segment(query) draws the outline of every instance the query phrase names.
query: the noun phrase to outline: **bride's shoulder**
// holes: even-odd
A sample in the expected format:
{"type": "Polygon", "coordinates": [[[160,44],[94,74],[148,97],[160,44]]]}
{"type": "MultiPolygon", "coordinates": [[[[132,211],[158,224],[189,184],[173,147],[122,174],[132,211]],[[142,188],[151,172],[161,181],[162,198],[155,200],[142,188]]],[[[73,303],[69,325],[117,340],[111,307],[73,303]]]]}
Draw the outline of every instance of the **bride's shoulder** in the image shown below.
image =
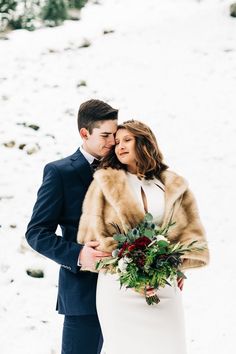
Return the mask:
{"type": "Polygon", "coordinates": [[[163,181],[165,185],[168,184],[168,185],[170,184],[178,186],[183,185],[188,186],[188,182],[187,181],[184,177],[175,172],[171,170],[167,169],[161,173],[161,180],[163,181]]]}
{"type": "Polygon", "coordinates": [[[126,179],[127,178],[126,173],[124,170],[120,169],[116,169],[110,167],[106,168],[98,169],[93,176],[95,181],[96,181],[99,183],[112,183],[122,181],[126,179]]]}

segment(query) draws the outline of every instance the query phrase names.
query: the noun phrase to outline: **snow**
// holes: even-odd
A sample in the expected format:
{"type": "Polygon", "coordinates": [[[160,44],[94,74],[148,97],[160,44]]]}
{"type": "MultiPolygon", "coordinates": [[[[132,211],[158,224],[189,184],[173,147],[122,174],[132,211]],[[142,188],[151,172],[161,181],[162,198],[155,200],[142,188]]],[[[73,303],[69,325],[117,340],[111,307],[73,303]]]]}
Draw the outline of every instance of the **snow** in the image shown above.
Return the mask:
{"type": "Polygon", "coordinates": [[[0,231],[0,328],[1,354],[60,354],[62,317],[55,312],[57,287],[58,265],[30,250],[24,238],[25,231],[42,177],[43,166],[48,162],[65,156],[76,150],[80,142],[76,125],[76,114],[80,103],[92,97],[102,99],[120,109],[120,121],[135,118],[148,123],[155,132],[166,162],[171,168],[186,177],[197,198],[201,216],[207,232],[211,254],[211,262],[209,267],[188,272],[183,293],[186,318],[188,354],[235,353],[234,342],[236,323],[234,301],[235,277],[234,232],[234,202],[236,194],[233,184],[236,178],[235,145],[236,39],[236,19],[229,16],[229,6],[233,1],[215,0],[198,1],[194,0],[150,0],[145,2],[138,0],[103,0],[100,5],[88,4],[82,11],[82,20],[77,22],[68,21],[62,26],[55,28],[46,28],[31,32],[20,30],[8,34],[9,40],[0,40],[0,164],[1,168],[0,195],[1,226],[0,231]],[[46,276],[38,280],[26,274],[26,268],[39,268],[44,270],[46,276]],[[41,128],[36,131],[19,123],[36,124],[41,128]],[[92,44],[86,48],[79,48],[86,39],[92,44]],[[2,145],[14,140],[15,146],[11,148],[2,145]],[[114,33],[104,35],[103,30],[114,30],[114,33]],[[87,86],[76,87],[84,79],[87,86]],[[27,153],[33,148],[38,151],[32,154],[27,153]],[[19,149],[19,144],[27,144],[23,149],[19,149]]]}

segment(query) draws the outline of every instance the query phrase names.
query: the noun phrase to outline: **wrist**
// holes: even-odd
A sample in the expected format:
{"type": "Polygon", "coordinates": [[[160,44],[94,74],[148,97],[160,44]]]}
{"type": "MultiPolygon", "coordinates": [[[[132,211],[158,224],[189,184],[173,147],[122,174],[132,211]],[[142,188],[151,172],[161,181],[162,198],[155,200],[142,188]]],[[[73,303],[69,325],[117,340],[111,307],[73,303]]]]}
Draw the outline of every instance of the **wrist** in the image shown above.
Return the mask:
{"type": "Polygon", "coordinates": [[[81,253],[83,249],[83,246],[79,253],[77,262],[77,266],[82,267],[81,257],[81,253]]]}

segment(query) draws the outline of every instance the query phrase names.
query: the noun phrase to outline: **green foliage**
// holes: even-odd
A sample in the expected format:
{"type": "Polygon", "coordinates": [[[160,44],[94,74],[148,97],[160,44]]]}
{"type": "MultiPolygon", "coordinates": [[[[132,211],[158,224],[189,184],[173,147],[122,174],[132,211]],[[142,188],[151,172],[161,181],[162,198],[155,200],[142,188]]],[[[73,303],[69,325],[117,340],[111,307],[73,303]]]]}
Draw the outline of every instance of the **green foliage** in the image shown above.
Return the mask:
{"type": "MultiPolygon", "coordinates": [[[[156,289],[170,285],[171,287],[178,277],[186,278],[181,271],[182,258],[185,253],[204,250],[205,245],[199,245],[197,241],[193,241],[188,244],[172,243],[168,240],[168,233],[170,228],[174,226],[172,222],[161,228],[153,222],[153,218],[151,214],[146,214],[144,220],[133,229],[129,229],[127,233],[122,233],[118,225],[114,224],[113,225],[117,233],[112,237],[118,242],[117,249],[113,251],[111,258],[106,258],[98,262],[96,269],[99,270],[103,269],[109,272],[118,274],[121,287],[133,288],[137,291],[145,294],[149,287],[156,289]]],[[[145,295],[146,300],[149,305],[160,302],[156,294],[150,297],[145,295]]]]}
{"type": "Polygon", "coordinates": [[[153,217],[152,214],[148,213],[145,214],[144,222],[145,222],[149,223],[153,221],[153,217]]]}
{"type": "Polygon", "coordinates": [[[126,241],[126,236],[122,234],[115,234],[113,237],[114,239],[120,243],[122,243],[126,241]]]}
{"type": "Polygon", "coordinates": [[[15,29],[23,29],[32,30],[45,24],[48,26],[56,26],[62,24],[64,20],[69,19],[68,12],[68,8],[78,9],[78,10],[85,6],[88,0],[0,0],[0,31],[4,31],[8,27],[15,29]]]}
{"type": "Polygon", "coordinates": [[[19,11],[17,16],[14,15],[10,21],[9,22],[9,23],[13,29],[25,29],[31,31],[35,29],[35,22],[37,15],[39,11],[39,5],[38,1],[34,0],[28,1],[30,0],[24,0],[26,1],[21,1],[21,11],[19,11]]]}
{"type": "MultiPolygon", "coordinates": [[[[8,25],[14,29],[20,29],[35,30],[35,24],[37,21],[39,14],[41,3],[44,0],[17,0],[19,1],[9,0],[7,3],[8,6],[4,5],[5,1],[1,0],[1,11],[4,10],[5,18],[7,18],[7,24],[5,20],[5,26],[1,26],[2,32],[8,25]]],[[[0,16],[3,16],[2,12],[0,16]]]]}
{"type": "Polygon", "coordinates": [[[4,31],[5,29],[8,25],[13,15],[17,5],[17,1],[15,0],[0,0],[0,31],[4,31]]]}
{"type": "Polygon", "coordinates": [[[11,11],[16,9],[17,1],[15,0],[0,0],[0,13],[7,13],[11,12],[11,11]]]}
{"type": "Polygon", "coordinates": [[[46,25],[51,27],[59,25],[65,20],[69,17],[67,12],[68,6],[66,1],[64,0],[46,0],[45,4],[42,11],[42,18],[46,25]]]}
{"type": "Polygon", "coordinates": [[[71,8],[82,9],[80,8],[84,7],[88,0],[69,0],[68,3],[69,3],[69,7],[71,8]]]}

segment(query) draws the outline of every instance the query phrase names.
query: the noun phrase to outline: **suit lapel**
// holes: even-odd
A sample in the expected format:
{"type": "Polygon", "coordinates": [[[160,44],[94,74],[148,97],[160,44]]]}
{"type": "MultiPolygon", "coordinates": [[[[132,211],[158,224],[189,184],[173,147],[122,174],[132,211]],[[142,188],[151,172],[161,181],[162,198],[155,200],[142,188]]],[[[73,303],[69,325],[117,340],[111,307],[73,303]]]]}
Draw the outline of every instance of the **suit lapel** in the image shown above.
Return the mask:
{"type": "Polygon", "coordinates": [[[93,179],[93,176],[92,171],[90,165],[83,155],[80,151],[79,148],[71,157],[71,164],[75,170],[79,177],[82,181],[86,187],[88,187],[93,179]]]}

